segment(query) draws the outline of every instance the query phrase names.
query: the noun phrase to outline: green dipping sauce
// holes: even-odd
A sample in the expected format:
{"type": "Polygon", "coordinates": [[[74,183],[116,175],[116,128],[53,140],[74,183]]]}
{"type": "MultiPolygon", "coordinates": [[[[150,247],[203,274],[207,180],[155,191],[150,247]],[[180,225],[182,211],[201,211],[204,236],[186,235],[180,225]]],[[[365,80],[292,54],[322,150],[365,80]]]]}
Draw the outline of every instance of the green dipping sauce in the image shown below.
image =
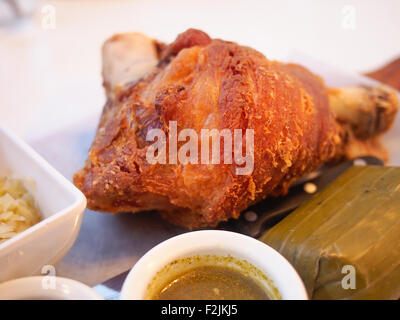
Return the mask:
{"type": "Polygon", "coordinates": [[[162,289],[160,293],[153,298],[156,300],[242,300],[270,300],[264,289],[254,280],[235,270],[226,267],[216,266],[205,266],[195,268],[183,274],[175,279],[162,289]]]}
{"type": "Polygon", "coordinates": [[[273,284],[263,272],[245,260],[240,260],[231,256],[221,256],[206,254],[179,258],[165,265],[154,277],[149,283],[145,294],[144,299],[149,300],[270,300],[281,299],[280,293],[273,284]]]}

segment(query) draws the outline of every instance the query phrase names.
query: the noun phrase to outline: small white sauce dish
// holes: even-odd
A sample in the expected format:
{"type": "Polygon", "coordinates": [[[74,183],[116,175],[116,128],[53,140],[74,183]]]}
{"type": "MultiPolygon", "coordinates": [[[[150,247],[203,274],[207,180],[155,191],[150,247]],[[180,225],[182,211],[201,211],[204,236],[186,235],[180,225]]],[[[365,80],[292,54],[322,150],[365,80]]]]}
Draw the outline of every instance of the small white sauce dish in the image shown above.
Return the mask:
{"type": "Polygon", "coordinates": [[[285,258],[272,248],[258,240],[238,233],[218,230],[205,230],[201,231],[189,232],[172,238],[165,241],[148,251],[136,264],[129,273],[123,285],[121,293],[121,299],[132,300],[140,300],[144,298],[148,285],[162,268],[169,263],[177,259],[197,255],[208,254],[220,256],[231,256],[241,260],[245,260],[263,272],[273,284],[284,300],[307,300],[308,298],[306,290],[301,279],[295,270],[285,258]]]}
{"type": "Polygon", "coordinates": [[[50,276],[35,276],[33,277],[26,277],[8,281],[0,284],[0,300],[105,300],[96,291],[84,284],[74,280],[60,277],[50,276]]]}
{"type": "Polygon", "coordinates": [[[31,148],[27,144],[0,125],[0,176],[7,176],[11,174],[14,177],[26,180],[25,186],[33,196],[42,216],[41,221],[10,239],[0,243],[0,283],[12,279],[40,274],[44,266],[53,265],[57,262],[66,254],[73,244],[79,232],[87,199],[75,186],[52,167],[31,148]]]}

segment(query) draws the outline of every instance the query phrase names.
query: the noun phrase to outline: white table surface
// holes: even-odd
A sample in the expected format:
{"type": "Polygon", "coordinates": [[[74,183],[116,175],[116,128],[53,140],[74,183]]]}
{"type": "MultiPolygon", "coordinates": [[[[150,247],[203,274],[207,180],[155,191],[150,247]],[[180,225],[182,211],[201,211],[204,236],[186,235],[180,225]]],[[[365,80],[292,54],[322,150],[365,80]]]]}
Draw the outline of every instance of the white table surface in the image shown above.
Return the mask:
{"type": "Polygon", "coordinates": [[[173,40],[177,34],[190,27],[200,28],[214,37],[232,40],[256,48],[271,58],[281,59],[294,48],[346,70],[360,72],[372,70],[400,54],[400,43],[397,35],[400,30],[400,0],[332,1],[328,0],[308,1],[290,0],[268,1],[180,1],[64,0],[48,1],[38,1],[36,12],[30,21],[12,26],[0,27],[0,121],[19,135],[30,141],[89,118],[96,119],[101,111],[104,100],[100,74],[100,48],[104,39],[116,32],[140,31],[168,42],[173,40]],[[41,12],[46,5],[52,5],[55,9],[55,29],[44,29],[42,25],[46,12],[41,12]]]}

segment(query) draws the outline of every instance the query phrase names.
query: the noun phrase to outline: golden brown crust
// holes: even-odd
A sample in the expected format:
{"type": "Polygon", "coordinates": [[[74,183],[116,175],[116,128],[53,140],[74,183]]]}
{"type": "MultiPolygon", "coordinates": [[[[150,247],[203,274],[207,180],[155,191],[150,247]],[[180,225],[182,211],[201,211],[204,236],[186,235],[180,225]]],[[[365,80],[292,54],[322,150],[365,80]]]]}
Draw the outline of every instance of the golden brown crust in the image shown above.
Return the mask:
{"type": "Polygon", "coordinates": [[[191,228],[213,226],[232,217],[237,218],[242,210],[271,194],[276,195],[287,192],[289,185],[331,158],[341,150],[340,130],[329,107],[326,89],[321,79],[300,66],[270,61],[257,51],[230,42],[209,39],[207,35],[198,30],[190,30],[177,38],[174,43],[166,47],[159,66],[155,71],[124,91],[116,100],[107,103],[85,167],[75,174],[74,182],[88,198],[88,208],[114,213],[128,211],[159,210],[164,217],[176,224],[191,228]],[[145,154],[149,144],[145,140],[147,131],[152,128],[160,128],[167,132],[170,119],[178,122],[178,130],[191,127],[199,134],[201,129],[254,129],[254,170],[251,175],[241,176],[235,174],[236,165],[222,164],[216,165],[148,164],[145,154]]]}

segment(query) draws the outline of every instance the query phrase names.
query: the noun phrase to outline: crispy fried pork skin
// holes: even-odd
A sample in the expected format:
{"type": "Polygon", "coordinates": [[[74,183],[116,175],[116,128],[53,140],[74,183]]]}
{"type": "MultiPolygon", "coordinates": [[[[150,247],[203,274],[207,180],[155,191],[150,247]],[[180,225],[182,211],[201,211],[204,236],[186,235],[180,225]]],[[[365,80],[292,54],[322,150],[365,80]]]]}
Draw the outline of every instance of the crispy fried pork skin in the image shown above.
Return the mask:
{"type": "MultiPolygon", "coordinates": [[[[285,194],[292,183],[331,159],[343,155],[345,131],[329,107],[328,91],[322,80],[301,66],[271,61],[255,50],[230,42],[210,38],[201,31],[191,29],[180,35],[172,44],[162,48],[158,54],[159,62],[149,73],[141,71],[142,78],[117,90],[108,97],[97,132],[84,168],[75,174],[74,183],[87,196],[89,209],[112,213],[159,210],[163,217],[174,223],[191,229],[213,226],[230,218],[236,218],[250,205],[271,195],[285,194]],[[158,128],[169,134],[169,121],[177,121],[178,131],[185,128],[192,128],[200,135],[200,129],[254,129],[254,171],[248,175],[236,175],[237,164],[150,164],[146,159],[146,153],[151,142],[145,140],[149,129],[158,128]]],[[[115,86],[119,77],[111,77],[115,86]]]]}

